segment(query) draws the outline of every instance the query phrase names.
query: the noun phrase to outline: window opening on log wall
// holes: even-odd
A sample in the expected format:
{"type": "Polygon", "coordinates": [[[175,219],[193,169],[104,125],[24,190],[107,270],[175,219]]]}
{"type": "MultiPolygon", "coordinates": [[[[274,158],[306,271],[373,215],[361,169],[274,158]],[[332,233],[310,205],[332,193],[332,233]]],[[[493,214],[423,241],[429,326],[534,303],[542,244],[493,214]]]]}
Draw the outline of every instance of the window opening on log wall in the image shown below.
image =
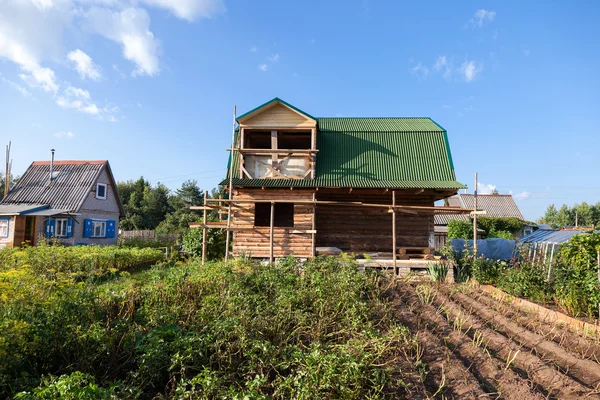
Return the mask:
{"type": "MultiPolygon", "coordinates": [[[[275,203],[274,212],[274,227],[294,227],[294,203],[275,203]]],[[[261,227],[269,227],[270,223],[271,203],[255,203],[254,226],[261,227]]]]}

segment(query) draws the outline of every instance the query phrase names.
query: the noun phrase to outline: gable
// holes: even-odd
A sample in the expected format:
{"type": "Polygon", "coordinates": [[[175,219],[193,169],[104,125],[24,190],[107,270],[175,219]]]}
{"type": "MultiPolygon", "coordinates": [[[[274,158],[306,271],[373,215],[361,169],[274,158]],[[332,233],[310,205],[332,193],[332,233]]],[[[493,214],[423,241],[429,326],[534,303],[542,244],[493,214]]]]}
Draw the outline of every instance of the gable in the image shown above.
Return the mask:
{"type": "Polygon", "coordinates": [[[120,201],[118,191],[114,184],[113,180],[109,174],[108,170],[105,167],[98,177],[97,181],[93,184],[84,201],[80,209],[80,212],[87,211],[98,211],[116,213],[121,213],[119,205],[120,201]],[[107,189],[106,194],[106,199],[98,199],[96,196],[97,184],[105,184],[107,189]]]}
{"type": "Polygon", "coordinates": [[[243,127],[254,128],[287,127],[305,127],[310,128],[316,126],[316,122],[281,104],[276,104],[262,111],[239,124],[243,127]]]}
{"type": "Polygon", "coordinates": [[[316,119],[281,99],[276,98],[238,117],[237,120],[240,126],[246,128],[269,128],[273,127],[298,128],[309,128],[316,127],[316,119]]]}

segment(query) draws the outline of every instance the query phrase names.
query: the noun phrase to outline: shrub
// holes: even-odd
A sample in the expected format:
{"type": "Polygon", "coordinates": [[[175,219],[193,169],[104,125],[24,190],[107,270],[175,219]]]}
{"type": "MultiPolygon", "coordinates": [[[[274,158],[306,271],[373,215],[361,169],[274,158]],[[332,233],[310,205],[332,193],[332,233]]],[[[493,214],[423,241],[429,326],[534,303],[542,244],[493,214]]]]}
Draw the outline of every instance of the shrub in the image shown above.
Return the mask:
{"type": "Polygon", "coordinates": [[[473,223],[453,219],[448,221],[448,239],[454,239],[452,238],[463,239],[473,239],[473,223]]]}
{"type": "Polygon", "coordinates": [[[116,246],[76,246],[70,247],[41,245],[33,247],[12,248],[0,249],[0,271],[4,271],[26,267],[36,274],[55,279],[78,279],[100,277],[108,274],[126,270],[142,265],[152,264],[164,259],[163,253],[159,250],[147,248],[142,249],[132,248],[120,248],[116,246]]]}
{"type": "Polygon", "coordinates": [[[499,262],[495,260],[488,259],[482,258],[474,258],[472,266],[472,275],[479,283],[484,284],[495,285],[498,281],[498,279],[501,273],[503,265],[499,262]]]}
{"type": "Polygon", "coordinates": [[[416,338],[404,327],[398,324],[384,295],[381,275],[357,271],[357,264],[348,258],[318,257],[302,265],[295,259],[285,259],[275,265],[257,265],[246,260],[200,265],[197,261],[182,265],[162,264],[130,277],[100,284],[49,281],[25,267],[4,272],[14,274],[15,294],[5,298],[0,309],[0,397],[9,397],[24,391],[23,398],[135,398],[351,398],[406,397],[409,390],[414,395],[422,384],[415,366],[420,348],[416,338]]]}
{"type": "MultiPolygon", "coordinates": [[[[207,260],[218,260],[224,258],[226,239],[226,231],[223,229],[207,229],[207,260]]],[[[202,252],[202,246],[203,236],[202,229],[189,229],[183,236],[183,250],[195,257],[201,256],[202,252]]]]}
{"type": "Polygon", "coordinates": [[[524,261],[512,265],[504,269],[498,280],[498,287],[515,296],[520,297],[525,297],[535,301],[544,302],[551,300],[553,291],[552,287],[546,280],[546,271],[543,266],[529,261],[524,261]]]}

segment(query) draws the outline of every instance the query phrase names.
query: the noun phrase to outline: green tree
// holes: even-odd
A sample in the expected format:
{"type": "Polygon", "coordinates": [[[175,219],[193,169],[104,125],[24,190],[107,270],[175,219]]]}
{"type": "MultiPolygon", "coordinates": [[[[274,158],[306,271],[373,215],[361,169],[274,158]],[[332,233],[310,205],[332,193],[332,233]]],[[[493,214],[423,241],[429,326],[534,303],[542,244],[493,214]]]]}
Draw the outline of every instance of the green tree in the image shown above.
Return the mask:
{"type": "Polygon", "coordinates": [[[157,227],[157,232],[166,233],[180,233],[185,232],[188,228],[188,223],[198,221],[202,215],[189,209],[192,206],[198,206],[203,204],[204,199],[204,195],[202,191],[195,180],[191,180],[183,183],[181,187],[175,191],[175,194],[169,197],[168,201],[171,211],[161,223],[157,227]]]}
{"type": "Polygon", "coordinates": [[[550,204],[547,208],[545,213],[544,216],[540,218],[538,222],[541,223],[550,225],[554,227],[557,227],[557,216],[558,212],[554,204],[550,204]]]}
{"type": "Polygon", "coordinates": [[[594,223],[594,209],[586,202],[580,203],[582,204],[577,204],[573,207],[573,211],[577,214],[577,224],[580,226],[592,226],[594,223]]]}
{"type": "Polygon", "coordinates": [[[558,211],[556,217],[556,225],[559,227],[575,225],[575,216],[573,210],[568,207],[567,205],[563,205],[558,211]]]}
{"type": "Polygon", "coordinates": [[[126,230],[137,229],[155,229],[171,210],[169,203],[169,189],[165,186],[159,183],[156,187],[152,187],[142,176],[136,181],[119,182],[117,186],[126,211],[126,218],[121,223],[121,227],[126,230]]]}

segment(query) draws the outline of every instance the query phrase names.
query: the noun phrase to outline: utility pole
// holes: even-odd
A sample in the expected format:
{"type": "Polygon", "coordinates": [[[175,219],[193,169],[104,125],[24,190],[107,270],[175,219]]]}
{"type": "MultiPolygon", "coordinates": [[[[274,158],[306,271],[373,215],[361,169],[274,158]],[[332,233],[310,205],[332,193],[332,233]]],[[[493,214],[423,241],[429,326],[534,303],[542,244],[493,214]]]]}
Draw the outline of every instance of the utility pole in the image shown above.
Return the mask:
{"type": "Polygon", "coordinates": [[[6,148],[6,161],[5,170],[6,172],[5,177],[5,181],[3,198],[7,196],[10,189],[11,177],[11,173],[12,161],[10,158],[11,143],[9,140],[9,143],[6,148]]]}
{"type": "Polygon", "coordinates": [[[473,245],[474,257],[477,257],[477,195],[478,173],[475,173],[474,186],[474,210],[475,212],[473,216],[473,240],[474,238],[473,245]]]}

